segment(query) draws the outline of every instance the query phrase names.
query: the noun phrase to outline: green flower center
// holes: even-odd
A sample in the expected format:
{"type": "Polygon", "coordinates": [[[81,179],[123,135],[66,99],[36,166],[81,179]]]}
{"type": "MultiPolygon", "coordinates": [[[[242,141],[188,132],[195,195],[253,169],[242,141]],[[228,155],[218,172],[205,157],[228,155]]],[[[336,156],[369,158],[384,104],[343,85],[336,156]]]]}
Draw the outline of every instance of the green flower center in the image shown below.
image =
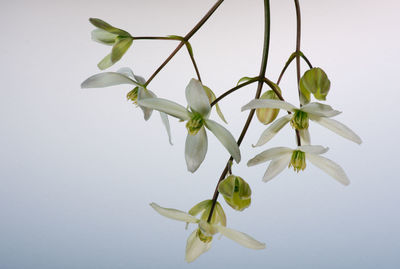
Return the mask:
{"type": "Polygon", "coordinates": [[[212,236],[207,236],[202,233],[200,229],[197,230],[197,235],[200,240],[205,243],[208,243],[212,241],[212,236]]]}
{"type": "Polygon", "coordinates": [[[203,115],[197,114],[199,113],[194,113],[193,117],[187,122],[186,127],[190,135],[196,135],[203,126],[204,124],[204,120],[202,116],[203,115]]]}
{"type": "Polygon", "coordinates": [[[303,170],[306,168],[306,158],[305,153],[299,150],[294,150],[296,151],[293,151],[292,157],[288,167],[293,167],[296,172],[300,172],[298,171],[303,170]]]}
{"type": "Polygon", "coordinates": [[[131,101],[135,104],[137,104],[138,94],[138,90],[139,88],[137,87],[135,88],[127,94],[127,99],[131,101]]]}
{"type": "Polygon", "coordinates": [[[298,130],[300,130],[307,129],[309,125],[309,120],[308,115],[307,113],[300,110],[296,110],[291,120],[291,123],[292,127],[298,130]]]}

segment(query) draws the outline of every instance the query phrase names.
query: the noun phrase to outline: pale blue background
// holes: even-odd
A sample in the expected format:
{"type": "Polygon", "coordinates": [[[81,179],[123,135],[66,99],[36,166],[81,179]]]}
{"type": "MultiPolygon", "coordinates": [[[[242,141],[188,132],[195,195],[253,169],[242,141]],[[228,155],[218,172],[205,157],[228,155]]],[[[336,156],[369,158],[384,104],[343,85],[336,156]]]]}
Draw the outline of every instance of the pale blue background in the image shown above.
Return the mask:
{"type": "MultiPolygon", "coordinates": [[[[0,269],[119,268],[315,268],[398,268],[400,264],[399,169],[399,41],[399,3],[395,1],[365,1],[303,0],[303,49],[315,66],[324,67],[333,83],[328,102],[344,113],[336,118],[354,129],[365,141],[360,147],[314,124],[310,127],[314,143],[326,145],[332,149],[325,155],[342,165],[352,182],[350,186],[344,187],[310,165],[305,172],[298,175],[288,170],[270,183],[260,182],[267,165],[247,168],[245,162],[260,151],[251,147],[265,127],[253,124],[242,149],[243,162],[233,170],[252,184],[253,205],[240,214],[226,207],[229,226],[248,233],[267,244],[267,249],[262,251],[247,250],[225,238],[214,240],[212,249],[189,266],[183,261],[186,239],[194,227],[184,231],[184,224],[160,217],[147,205],[153,201],[165,206],[187,210],[197,202],[211,197],[217,179],[228,156],[214,137],[210,137],[208,157],[194,176],[186,171],[183,153],[186,131],[182,123],[171,120],[174,146],[169,146],[157,112],[145,123],[141,112],[126,101],[125,95],[131,88],[123,86],[104,89],[81,90],[78,85],[89,76],[97,72],[96,63],[109,52],[109,48],[91,41],[88,17],[99,17],[136,35],[186,34],[213,4],[214,0],[46,1],[14,1],[0,2],[1,43],[0,137],[0,269]]],[[[218,94],[233,86],[241,76],[258,74],[262,45],[262,0],[227,0],[192,41],[204,82],[218,94]]],[[[295,15],[292,1],[272,0],[272,36],[268,76],[274,81],[295,44],[295,15]]],[[[185,103],[183,90],[194,73],[186,53],[183,49],[150,85],[159,96],[185,103]]],[[[137,41],[122,61],[110,71],[128,65],[138,74],[148,77],[176,46],[174,41],[137,41]]],[[[221,103],[233,134],[238,135],[247,115],[238,109],[254,96],[254,86],[244,89],[221,103]]],[[[293,65],[282,84],[285,98],[297,105],[293,65]]],[[[270,146],[294,146],[293,132],[287,126],[280,136],[271,141],[270,146]]]]}

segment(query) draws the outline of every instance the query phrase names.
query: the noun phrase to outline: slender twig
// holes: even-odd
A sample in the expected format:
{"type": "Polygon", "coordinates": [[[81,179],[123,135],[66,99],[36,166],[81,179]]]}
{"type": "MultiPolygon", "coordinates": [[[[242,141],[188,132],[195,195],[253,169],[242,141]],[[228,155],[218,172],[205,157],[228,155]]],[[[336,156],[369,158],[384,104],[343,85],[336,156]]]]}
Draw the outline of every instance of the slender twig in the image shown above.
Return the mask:
{"type": "Polygon", "coordinates": [[[186,42],[186,46],[191,60],[196,73],[197,77],[200,82],[202,82],[202,81],[198,67],[193,54],[192,54],[188,44],[186,42]]]}
{"type": "Polygon", "coordinates": [[[223,2],[225,0],[218,0],[214,5],[206,14],[194,27],[187,35],[185,35],[183,39],[178,45],[175,49],[159,67],[150,77],[145,84],[145,86],[148,86],[149,84],[155,77],[169,62],[185,44],[204,24],[212,15],[218,8],[223,2]]]}
{"type": "MultiPolygon", "coordinates": [[[[294,0],[296,9],[297,28],[296,49],[296,60],[297,80],[297,84],[299,96],[300,104],[300,108],[302,105],[301,100],[302,98],[300,88],[300,80],[301,76],[300,63],[300,56],[301,50],[300,52],[301,38],[301,15],[299,2],[298,0],[294,0]]],[[[301,141],[300,137],[299,130],[296,129],[296,133],[297,143],[298,146],[301,146],[301,141]]]]}
{"type": "Polygon", "coordinates": [[[301,53],[301,57],[302,57],[309,67],[311,70],[313,67],[313,66],[306,56],[305,57],[304,53],[301,53]]]}
{"type": "Polygon", "coordinates": [[[257,78],[253,78],[227,91],[213,101],[210,105],[212,107],[216,104],[221,100],[230,94],[238,90],[243,87],[258,81],[260,80],[259,77],[255,77],[257,78]]]}
{"type": "Polygon", "coordinates": [[[141,36],[137,37],[133,37],[134,40],[167,40],[180,41],[182,40],[177,37],[176,38],[172,37],[158,36],[157,36],[141,36]]]}
{"type": "MultiPolygon", "coordinates": [[[[264,0],[265,23],[264,36],[264,41],[262,61],[260,71],[259,78],[264,78],[265,76],[268,59],[270,39],[270,4],[269,0],[264,0]]],[[[212,205],[209,216],[207,221],[210,222],[212,217],[217,200],[219,195],[218,188],[220,182],[224,179],[226,175],[229,170],[229,165],[233,158],[231,155],[222,173],[215,189],[214,194],[212,200],[212,205]]],[[[246,134],[255,113],[255,109],[252,109],[249,114],[246,122],[241,133],[239,138],[237,142],[238,146],[240,146],[246,134]]],[[[263,80],[259,79],[257,90],[255,97],[257,100],[260,96],[264,84],[263,80]]]]}

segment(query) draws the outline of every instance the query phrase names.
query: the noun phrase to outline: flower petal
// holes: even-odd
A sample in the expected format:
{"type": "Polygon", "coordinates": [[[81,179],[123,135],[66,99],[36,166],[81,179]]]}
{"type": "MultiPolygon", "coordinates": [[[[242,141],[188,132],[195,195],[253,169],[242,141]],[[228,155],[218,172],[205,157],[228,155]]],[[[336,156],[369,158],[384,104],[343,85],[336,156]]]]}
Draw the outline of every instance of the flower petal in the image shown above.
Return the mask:
{"type": "Polygon", "coordinates": [[[185,148],[185,158],[188,170],[193,173],[197,170],[203,161],[207,152],[208,144],[207,135],[204,127],[202,127],[199,132],[195,135],[188,134],[186,139],[185,148]]]}
{"type": "Polygon", "coordinates": [[[168,218],[184,222],[193,223],[198,223],[199,221],[197,218],[185,212],[179,210],[168,208],[166,208],[162,207],[155,203],[151,203],[150,206],[161,215],[168,218]]]}
{"type": "Polygon", "coordinates": [[[164,125],[168,135],[170,145],[173,145],[171,137],[171,134],[169,120],[167,114],[163,113],[165,112],[160,112],[161,119],[164,125]]]}
{"type": "Polygon", "coordinates": [[[122,84],[126,84],[137,85],[137,83],[125,75],[120,73],[114,72],[103,72],[105,73],[100,73],[92,76],[87,79],[81,84],[81,88],[100,88],[113,86],[122,84]]]}
{"type": "Polygon", "coordinates": [[[282,109],[287,111],[291,111],[293,112],[297,108],[291,104],[290,103],[279,100],[267,99],[253,99],[253,100],[249,102],[249,103],[242,107],[241,111],[252,109],[263,108],[271,108],[282,109]]]}
{"type": "Polygon", "coordinates": [[[244,233],[228,228],[218,225],[216,225],[218,232],[219,232],[226,237],[240,244],[245,247],[253,249],[263,249],[266,247],[265,244],[260,242],[248,235],[244,233]]]}
{"type": "Polygon", "coordinates": [[[297,149],[306,153],[317,154],[317,155],[325,153],[330,149],[328,147],[324,147],[319,145],[305,145],[297,148],[297,149]]]}
{"type": "Polygon", "coordinates": [[[310,119],[325,127],[339,135],[358,144],[361,144],[362,142],[361,138],[354,132],[349,128],[343,124],[335,120],[322,117],[311,117],[310,119]]]}
{"type": "Polygon", "coordinates": [[[132,45],[133,39],[132,37],[125,37],[121,38],[119,37],[114,45],[112,49],[111,56],[111,60],[113,64],[120,60],[122,57],[130,47],[132,45]]]}
{"type": "Polygon", "coordinates": [[[211,241],[207,243],[201,241],[197,234],[198,233],[198,229],[196,229],[189,237],[187,241],[186,250],[185,260],[189,263],[194,261],[195,260],[202,254],[209,250],[211,246],[211,241]]]}
{"type": "Polygon", "coordinates": [[[110,33],[102,29],[96,29],[91,32],[91,34],[92,40],[100,43],[103,44],[112,46],[115,42],[117,35],[110,33]]]}
{"type": "MultiPolygon", "coordinates": [[[[152,92],[148,90],[141,87],[139,87],[138,92],[138,96],[137,98],[138,102],[145,99],[154,98],[155,96],[156,95],[152,92]]],[[[141,106],[139,103],[139,106],[142,110],[144,114],[144,118],[146,121],[151,117],[153,110],[153,109],[147,107],[141,106]]]]}
{"type": "Polygon", "coordinates": [[[114,64],[111,59],[111,53],[107,55],[97,64],[99,65],[97,65],[100,70],[104,70],[110,67],[114,64]]]}
{"type": "Polygon", "coordinates": [[[150,98],[142,100],[138,100],[138,105],[146,107],[160,111],[182,120],[189,120],[190,118],[190,114],[185,107],[182,106],[172,101],[167,100],[162,98],[150,98]]]}
{"type": "Polygon", "coordinates": [[[332,161],[324,157],[317,155],[312,154],[310,153],[306,153],[306,159],[325,172],[344,185],[348,185],[351,183],[350,182],[347,176],[344,171],[339,165],[332,161]]]}
{"type": "Polygon", "coordinates": [[[334,110],[331,106],[316,102],[315,102],[304,105],[301,109],[301,110],[310,114],[325,117],[332,117],[337,115],[341,113],[340,111],[334,110]]]}
{"type": "Polygon", "coordinates": [[[293,149],[285,147],[275,147],[262,152],[250,160],[248,161],[247,166],[252,166],[257,165],[264,162],[279,158],[285,154],[293,152],[293,149]]]}
{"type": "Polygon", "coordinates": [[[291,119],[292,115],[287,115],[285,116],[280,118],[273,122],[261,135],[258,141],[253,147],[256,147],[261,146],[265,144],[273,138],[291,119]]]}
{"type": "Polygon", "coordinates": [[[308,128],[306,129],[299,130],[299,133],[301,141],[301,145],[309,145],[311,144],[311,140],[310,135],[308,128]]]}
{"type": "Polygon", "coordinates": [[[202,85],[199,81],[195,79],[191,79],[190,83],[187,85],[186,90],[186,97],[188,104],[192,110],[193,110],[199,113],[204,116],[208,116],[209,113],[211,109],[208,97],[202,85]]]}
{"type": "Polygon", "coordinates": [[[224,146],[228,151],[237,163],[239,163],[241,159],[240,149],[239,148],[236,141],[230,132],[224,127],[216,122],[212,120],[206,119],[205,122],[206,127],[211,131],[224,146]]]}
{"type": "Polygon", "coordinates": [[[286,153],[279,158],[271,161],[263,177],[263,182],[268,182],[280,173],[286,168],[288,167],[289,161],[290,163],[292,153],[290,152],[288,153],[286,153]]]}
{"type": "Polygon", "coordinates": [[[131,36],[129,33],[123,30],[116,28],[112,26],[106,22],[100,19],[96,18],[90,18],[89,20],[94,26],[104,30],[111,33],[121,36],[131,36]]]}

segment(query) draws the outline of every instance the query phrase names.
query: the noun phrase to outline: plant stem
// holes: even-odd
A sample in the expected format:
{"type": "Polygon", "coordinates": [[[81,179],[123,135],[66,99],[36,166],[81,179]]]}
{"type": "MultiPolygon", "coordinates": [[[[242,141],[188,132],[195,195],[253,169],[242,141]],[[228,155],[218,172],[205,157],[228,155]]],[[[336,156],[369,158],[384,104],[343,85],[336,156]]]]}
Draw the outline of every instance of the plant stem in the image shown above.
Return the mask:
{"type": "Polygon", "coordinates": [[[218,0],[214,5],[206,14],[194,27],[189,33],[185,35],[183,39],[176,48],[168,57],[159,67],[150,77],[147,81],[144,86],[148,86],[149,84],[155,77],[169,62],[185,44],[204,24],[212,15],[224,1],[225,0],[218,0]]]}
{"type": "MultiPolygon", "coordinates": [[[[264,0],[264,16],[265,20],[264,37],[263,53],[261,66],[259,76],[261,78],[265,78],[265,76],[268,59],[270,40],[270,4],[269,0],[264,0]]],[[[233,158],[231,155],[222,173],[215,189],[214,194],[212,200],[212,205],[209,216],[207,221],[210,222],[212,217],[213,212],[219,195],[218,188],[219,184],[225,177],[229,169],[229,165],[233,158]]],[[[249,114],[246,122],[241,133],[239,138],[237,142],[238,146],[240,146],[246,134],[255,113],[255,109],[252,109],[249,114]]],[[[260,79],[258,82],[257,92],[255,97],[257,100],[260,96],[264,83],[263,79],[260,79]]]]}
{"type": "Polygon", "coordinates": [[[210,105],[212,107],[225,97],[239,89],[243,87],[258,81],[261,79],[258,77],[255,78],[253,78],[227,91],[213,101],[210,105]]]}
{"type": "MultiPolygon", "coordinates": [[[[297,28],[296,49],[296,60],[297,80],[297,84],[299,96],[300,104],[300,108],[302,105],[302,95],[300,89],[300,80],[301,76],[300,63],[300,56],[301,50],[300,52],[301,36],[301,15],[299,2],[298,0],[294,0],[296,9],[297,28]]],[[[301,142],[299,130],[296,129],[296,133],[297,143],[298,146],[301,146],[301,142]]]]}

